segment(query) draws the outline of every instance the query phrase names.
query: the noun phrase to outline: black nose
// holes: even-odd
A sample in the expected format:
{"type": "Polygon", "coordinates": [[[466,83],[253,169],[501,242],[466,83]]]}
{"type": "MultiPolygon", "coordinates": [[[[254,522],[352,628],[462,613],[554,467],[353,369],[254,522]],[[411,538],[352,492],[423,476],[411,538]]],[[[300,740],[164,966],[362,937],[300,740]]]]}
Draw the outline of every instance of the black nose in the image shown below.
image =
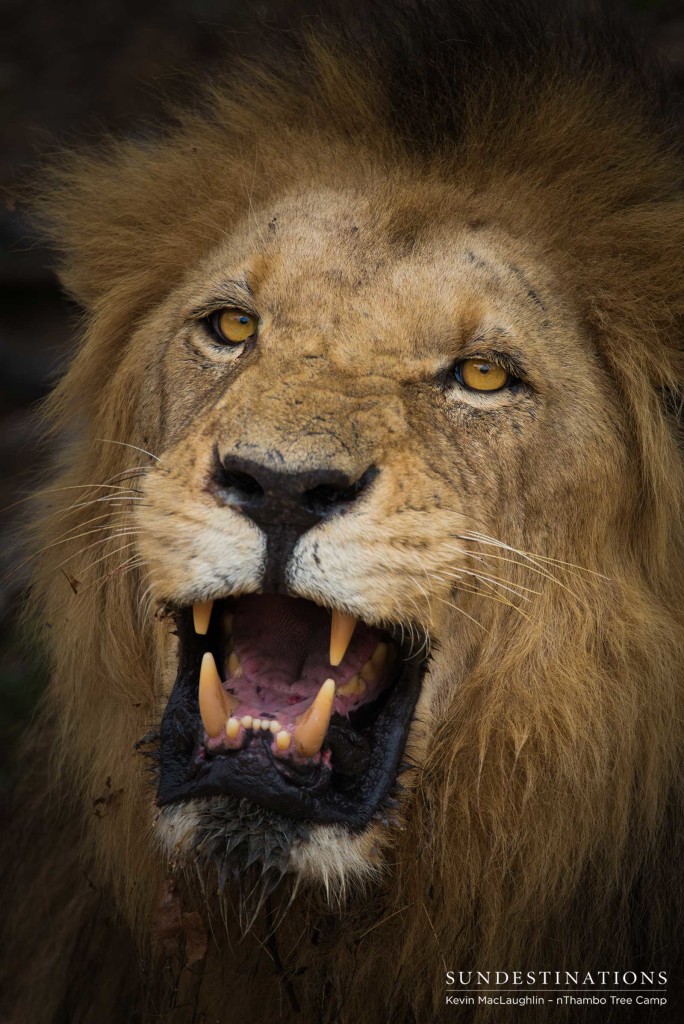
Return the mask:
{"type": "Polygon", "coordinates": [[[213,490],[226,505],[247,515],[263,530],[268,539],[269,559],[272,572],[278,562],[279,572],[284,569],[295,543],[302,534],[321,521],[349,509],[369,487],[379,471],[371,465],[354,479],[345,472],[332,468],[324,468],[300,472],[277,471],[256,462],[228,454],[221,457],[216,449],[213,474],[213,490]]]}

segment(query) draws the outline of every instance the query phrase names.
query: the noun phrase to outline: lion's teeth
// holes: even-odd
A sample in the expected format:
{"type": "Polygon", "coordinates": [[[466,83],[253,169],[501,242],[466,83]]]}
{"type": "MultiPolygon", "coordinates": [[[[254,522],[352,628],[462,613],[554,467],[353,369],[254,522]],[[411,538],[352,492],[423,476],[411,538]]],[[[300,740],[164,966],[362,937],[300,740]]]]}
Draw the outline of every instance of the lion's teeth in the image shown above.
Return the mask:
{"type": "Polygon", "coordinates": [[[262,719],[261,723],[261,727],[262,731],[269,731],[271,727],[271,721],[268,719],[262,719]]]}
{"type": "Polygon", "coordinates": [[[228,667],[230,672],[233,677],[240,677],[242,674],[242,667],[237,654],[233,651],[230,656],[228,662],[228,667]]]}
{"type": "Polygon", "coordinates": [[[252,716],[243,716],[241,720],[242,725],[246,730],[252,728],[253,721],[252,716]]]}
{"type": "Polygon", "coordinates": [[[332,713],[335,694],[335,683],[333,679],[327,679],[321,687],[312,704],[302,716],[295,727],[294,732],[295,745],[299,753],[304,756],[312,756],[320,750],[326,735],[332,713]]]}
{"type": "Polygon", "coordinates": [[[231,716],[226,723],[225,727],[227,736],[230,740],[236,738],[239,732],[241,724],[240,720],[231,716]]]}
{"type": "Polygon", "coordinates": [[[362,667],[360,673],[364,680],[368,683],[375,683],[380,677],[387,661],[388,649],[388,645],[380,641],[377,645],[370,659],[362,667]]]}
{"type": "Polygon", "coordinates": [[[209,600],[202,602],[197,602],[193,604],[193,621],[195,633],[201,635],[207,634],[213,606],[213,600],[209,600]]]}
{"type": "Polygon", "coordinates": [[[330,648],[329,658],[331,666],[338,666],[344,658],[357,621],[355,617],[333,609],[331,623],[330,648]]]}
{"type": "Polygon", "coordinates": [[[260,718],[252,718],[252,729],[255,731],[261,730],[262,722],[260,718]]]}
{"type": "Polygon", "coordinates": [[[344,696],[360,696],[366,691],[366,682],[358,675],[354,675],[348,682],[338,688],[337,693],[344,696]]]}
{"type": "Polygon", "coordinates": [[[383,642],[379,642],[376,647],[371,658],[371,662],[380,672],[384,667],[387,657],[389,648],[387,644],[383,642]]]}
{"type": "Polygon", "coordinates": [[[361,676],[365,682],[370,683],[376,682],[380,674],[370,658],[362,667],[360,671],[361,676]]]}
{"type": "Polygon", "coordinates": [[[271,720],[269,727],[274,734],[278,733],[281,729],[281,723],[277,720],[271,720]]]}
{"type": "Polygon", "coordinates": [[[275,738],[277,750],[284,751],[290,748],[291,736],[289,732],[285,730],[280,730],[277,734],[275,738]]]}
{"type": "Polygon", "coordinates": [[[234,709],[235,704],[224,691],[213,654],[207,651],[203,656],[200,669],[198,701],[201,719],[205,730],[208,736],[214,738],[222,733],[226,720],[231,714],[234,709]]]}

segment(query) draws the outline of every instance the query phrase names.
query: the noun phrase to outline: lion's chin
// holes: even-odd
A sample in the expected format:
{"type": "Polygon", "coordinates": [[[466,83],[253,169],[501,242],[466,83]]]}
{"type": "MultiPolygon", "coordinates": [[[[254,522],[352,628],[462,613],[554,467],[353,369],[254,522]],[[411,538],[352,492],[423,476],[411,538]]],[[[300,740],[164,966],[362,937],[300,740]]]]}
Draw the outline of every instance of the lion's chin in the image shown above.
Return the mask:
{"type": "Polygon", "coordinates": [[[242,850],[248,863],[291,862],[316,825],[336,825],[355,835],[374,822],[382,824],[396,806],[397,776],[406,769],[404,750],[420,693],[427,659],[413,651],[394,630],[360,622],[343,613],[329,610],[303,598],[255,594],[237,598],[218,599],[198,613],[197,605],[174,610],[179,645],[177,678],[162,720],[157,802],[162,808],[190,802],[199,809],[198,838],[213,859],[242,850]]]}
{"type": "Polygon", "coordinates": [[[382,849],[390,842],[388,828],[373,823],[360,832],[352,832],[343,825],[320,825],[291,819],[245,800],[232,797],[211,797],[161,807],[157,815],[156,832],[164,854],[174,868],[186,869],[190,866],[210,874],[210,889],[224,890],[228,883],[238,881],[250,872],[257,877],[256,892],[259,898],[274,891],[287,876],[323,887],[326,892],[337,899],[379,877],[382,871],[382,849]]]}

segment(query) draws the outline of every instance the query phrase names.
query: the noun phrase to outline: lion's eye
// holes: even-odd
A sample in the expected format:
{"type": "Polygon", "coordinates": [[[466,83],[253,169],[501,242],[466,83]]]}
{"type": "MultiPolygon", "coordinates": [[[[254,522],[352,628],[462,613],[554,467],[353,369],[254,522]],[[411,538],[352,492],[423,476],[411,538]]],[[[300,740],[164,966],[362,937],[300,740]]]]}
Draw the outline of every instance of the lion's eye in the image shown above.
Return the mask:
{"type": "Polygon", "coordinates": [[[465,359],[457,364],[454,372],[458,381],[468,389],[478,391],[499,391],[508,385],[512,379],[505,369],[496,363],[480,358],[465,359]]]}
{"type": "Polygon", "coordinates": [[[233,308],[228,308],[215,312],[211,318],[211,325],[216,335],[224,342],[236,345],[244,342],[253,336],[256,332],[258,324],[256,317],[239,309],[233,308]]]}

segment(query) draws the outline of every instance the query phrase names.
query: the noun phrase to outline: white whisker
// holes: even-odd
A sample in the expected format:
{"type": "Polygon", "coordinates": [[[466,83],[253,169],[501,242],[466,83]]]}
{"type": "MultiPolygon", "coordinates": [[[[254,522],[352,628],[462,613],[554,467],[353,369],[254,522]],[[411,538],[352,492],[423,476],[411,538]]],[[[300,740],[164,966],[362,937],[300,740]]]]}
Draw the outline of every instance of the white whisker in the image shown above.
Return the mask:
{"type": "Polygon", "coordinates": [[[158,462],[162,461],[158,456],[152,453],[147,450],[133,444],[116,440],[100,438],[93,438],[95,442],[107,443],[127,447],[138,451],[148,456],[158,462]]]}

